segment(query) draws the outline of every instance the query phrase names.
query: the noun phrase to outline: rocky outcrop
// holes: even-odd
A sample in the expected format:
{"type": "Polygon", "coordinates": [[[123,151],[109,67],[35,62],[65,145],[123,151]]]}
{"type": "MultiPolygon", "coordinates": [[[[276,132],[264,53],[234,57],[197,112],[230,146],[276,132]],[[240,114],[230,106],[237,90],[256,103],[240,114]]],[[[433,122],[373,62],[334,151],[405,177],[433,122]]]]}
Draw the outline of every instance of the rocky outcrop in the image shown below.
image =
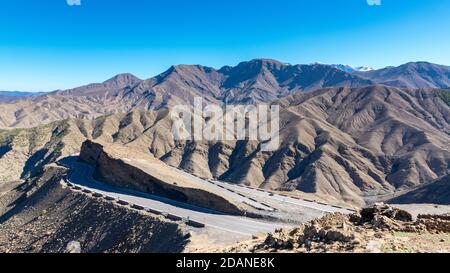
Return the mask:
{"type": "MultiPolygon", "coordinates": [[[[56,167],[48,167],[43,174],[11,190],[7,195],[11,197],[6,211],[0,215],[0,253],[16,252],[23,253],[35,252],[46,253],[80,252],[85,253],[91,253],[112,252],[125,253],[182,252],[189,241],[189,237],[178,224],[122,207],[101,199],[91,197],[81,193],[74,192],[59,182],[66,173],[67,169],[56,167]]],[[[7,198],[3,194],[0,199],[7,198]]]]}
{"type": "Polygon", "coordinates": [[[366,208],[352,215],[344,215],[339,213],[329,214],[319,219],[304,224],[297,228],[289,230],[281,229],[263,236],[255,236],[254,241],[241,243],[227,249],[222,249],[217,252],[237,252],[393,252],[397,251],[428,252],[450,252],[450,244],[447,240],[450,235],[450,218],[446,215],[419,215],[415,221],[408,212],[383,204],[377,204],[372,207],[366,208]],[[404,244],[406,238],[411,238],[410,244],[404,244]],[[436,239],[439,243],[432,243],[436,239]]]}
{"type": "MultiPolygon", "coordinates": [[[[164,176],[158,176],[142,169],[127,162],[108,152],[103,145],[88,140],[83,143],[80,155],[80,159],[89,164],[95,168],[95,177],[104,182],[119,187],[127,188],[149,193],[181,202],[226,213],[235,214],[243,214],[242,209],[228,200],[218,195],[203,189],[183,186],[182,181],[177,182],[166,180],[164,176]]],[[[159,171],[164,172],[164,165],[161,161],[159,171]]],[[[152,160],[147,162],[152,165],[152,160]]]]}

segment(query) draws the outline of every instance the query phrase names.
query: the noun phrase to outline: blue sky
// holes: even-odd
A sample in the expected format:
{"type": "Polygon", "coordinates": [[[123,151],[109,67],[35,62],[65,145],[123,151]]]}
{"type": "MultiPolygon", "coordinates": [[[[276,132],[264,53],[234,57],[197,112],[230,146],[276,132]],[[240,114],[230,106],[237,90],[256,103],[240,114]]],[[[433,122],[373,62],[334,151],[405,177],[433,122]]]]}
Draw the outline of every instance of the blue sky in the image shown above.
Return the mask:
{"type": "Polygon", "coordinates": [[[163,71],[173,64],[201,64],[216,67],[236,64],[241,61],[261,57],[272,58],[291,63],[310,63],[315,61],[379,67],[421,60],[450,65],[450,0],[381,0],[382,6],[369,6],[365,0],[191,0],[81,0],[81,6],[68,6],[65,0],[1,0],[0,15],[0,90],[46,91],[73,87],[92,82],[102,81],[118,73],[130,72],[142,78],[148,78],[163,71]]]}

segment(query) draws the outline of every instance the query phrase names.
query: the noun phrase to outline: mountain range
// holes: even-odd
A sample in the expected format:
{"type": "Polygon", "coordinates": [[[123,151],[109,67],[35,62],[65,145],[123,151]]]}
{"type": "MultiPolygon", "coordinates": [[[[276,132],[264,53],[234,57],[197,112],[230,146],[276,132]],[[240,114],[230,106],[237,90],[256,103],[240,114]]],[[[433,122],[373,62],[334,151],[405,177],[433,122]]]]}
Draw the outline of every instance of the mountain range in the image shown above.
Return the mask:
{"type": "Polygon", "coordinates": [[[212,178],[260,188],[291,191],[296,190],[317,195],[324,199],[356,205],[363,205],[368,199],[394,195],[398,191],[408,191],[429,183],[448,174],[450,167],[450,108],[435,90],[408,90],[380,85],[354,88],[343,87],[322,89],[306,93],[296,93],[276,101],[281,107],[280,147],[272,152],[259,151],[260,143],[253,141],[175,141],[171,133],[172,118],[167,109],[151,110],[134,109],[130,112],[103,116],[92,120],[72,118],[28,129],[0,130],[0,166],[3,171],[0,181],[30,177],[40,172],[44,166],[60,158],[79,152],[82,143],[88,139],[108,145],[120,145],[151,154],[168,164],[205,178],[212,178]]]}
{"type": "MultiPolygon", "coordinates": [[[[0,103],[0,127],[13,130],[0,130],[0,167],[3,171],[0,180],[9,181],[32,176],[41,171],[44,166],[62,157],[78,153],[84,140],[94,140],[105,145],[120,145],[151,154],[168,164],[206,178],[214,178],[234,183],[274,190],[299,191],[313,194],[325,199],[357,205],[432,184],[443,192],[448,190],[447,179],[441,179],[450,173],[450,95],[449,68],[429,63],[413,63],[372,71],[348,73],[329,65],[318,64],[306,65],[291,65],[268,59],[258,59],[218,69],[197,65],[178,65],[153,78],[142,80],[131,74],[120,74],[102,83],[91,84],[73,89],[56,91],[35,97],[25,97],[12,102],[0,103]],[[261,143],[254,141],[176,141],[171,134],[171,126],[174,121],[168,110],[173,105],[191,103],[199,95],[205,102],[219,105],[269,103],[281,105],[280,148],[272,152],[264,152],[259,149],[261,143]]],[[[400,200],[425,200],[421,191],[417,194],[412,194],[400,200]]]]}
{"type": "Polygon", "coordinates": [[[450,88],[450,68],[429,63],[410,63],[397,67],[390,67],[379,70],[347,72],[329,65],[320,64],[302,65],[292,65],[269,59],[257,59],[241,63],[234,67],[226,66],[219,69],[197,65],[183,65],[173,66],[161,74],[146,80],[142,80],[131,74],[120,74],[102,83],[96,83],[68,90],[51,92],[35,97],[27,97],[14,100],[13,103],[0,103],[0,128],[28,128],[66,118],[94,118],[104,115],[130,111],[134,109],[156,110],[178,104],[192,103],[195,97],[201,97],[208,103],[221,104],[245,104],[268,103],[298,92],[306,92],[329,87],[364,87],[379,83],[390,86],[413,89],[422,88],[450,88]]]}

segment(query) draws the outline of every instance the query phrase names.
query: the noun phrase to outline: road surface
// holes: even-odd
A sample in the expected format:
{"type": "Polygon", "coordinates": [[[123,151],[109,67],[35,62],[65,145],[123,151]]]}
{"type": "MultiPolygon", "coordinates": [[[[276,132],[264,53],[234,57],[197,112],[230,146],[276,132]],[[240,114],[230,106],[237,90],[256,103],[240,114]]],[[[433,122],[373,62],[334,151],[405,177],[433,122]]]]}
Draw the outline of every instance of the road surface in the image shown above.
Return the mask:
{"type": "Polygon", "coordinates": [[[304,200],[272,193],[272,192],[249,188],[238,185],[217,181],[211,180],[206,180],[186,172],[178,168],[172,167],[174,171],[176,171],[180,174],[206,187],[210,187],[217,191],[224,193],[231,197],[238,196],[238,197],[245,196],[244,201],[248,204],[249,200],[251,200],[252,204],[258,203],[264,210],[272,211],[274,209],[264,204],[264,200],[271,200],[281,202],[290,205],[317,210],[322,212],[331,213],[339,212],[347,214],[353,212],[352,210],[325,204],[321,204],[317,202],[304,200]],[[243,194],[241,196],[237,193],[243,194]],[[231,193],[234,195],[229,195],[231,193]]]}
{"type": "MultiPolygon", "coordinates": [[[[270,232],[278,228],[292,227],[289,224],[264,221],[243,217],[227,215],[220,212],[183,203],[161,197],[124,188],[115,187],[96,181],[93,177],[93,168],[89,165],[82,163],[76,161],[78,157],[74,156],[69,160],[65,161],[63,164],[71,168],[72,171],[68,179],[69,182],[80,187],[115,199],[119,199],[127,202],[132,205],[136,205],[185,218],[202,223],[209,227],[232,233],[248,238],[252,235],[261,232],[270,232]]],[[[268,200],[278,203],[282,206],[298,207],[299,210],[307,208],[326,213],[340,212],[343,213],[351,213],[351,210],[346,209],[276,194],[269,192],[217,181],[203,179],[173,167],[173,170],[204,187],[212,190],[236,201],[245,203],[265,211],[273,211],[274,208],[265,204],[268,200]]]]}
{"type": "MultiPolygon", "coordinates": [[[[248,205],[259,210],[273,211],[274,209],[266,205],[239,194],[233,191],[228,190],[225,188],[217,186],[216,184],[210,183],[208,181],[195,176],[184,171],[170,166],[167,166],[175,172],[185,177],[191,181],[195,182],[203,189],[209,189],[209,191],[235,201],[247,204],[248,205]]],[[[141,168],[145,168],[145,163],[137,162],[127,158],[122,158],[123,162],[128,162],[128,164],[138,167],[142,164],[141,168]]]]}
{"type": "Polygon", "coordinates": [[[93,179],[92,175],[93,171],[90,165],[77,162],[71,162],[70,167],[72,171],[68,178],[68,182],[81,188],[113,198],[122,200],[132,204],[159,211],[176,215],[180,217],[187,218],[204,224],[208,227],[215,228],[220,230],[237,234],[244,238],[249,238],[254,234],[261,232],[271,232],[278,228],[289,227],[285,224],[261,221],[244,217],[227,215],[219,212],[183,203],[153,195],[122,188],[120,188],[104,184],[93,179]]]}
{"type": "Polygon", "coordinates": [[[248,196],[264,200],[264,199],[282,202],[283,204],[292,205],[300,207],[307,208],[329,213],[334,213],[338,212],[348,214],[355,212],[351,209],[349,209],[316,202],[317,201],[308,201],[303,199],[291,197],[274,193],[268,191],[258,190],[251,188],[244,187],[227,183],[220,182],[216,182],[212,181],[212,183],[221,183],[225,188],[230,189],[236,192],[239,192],[248,196]]]}

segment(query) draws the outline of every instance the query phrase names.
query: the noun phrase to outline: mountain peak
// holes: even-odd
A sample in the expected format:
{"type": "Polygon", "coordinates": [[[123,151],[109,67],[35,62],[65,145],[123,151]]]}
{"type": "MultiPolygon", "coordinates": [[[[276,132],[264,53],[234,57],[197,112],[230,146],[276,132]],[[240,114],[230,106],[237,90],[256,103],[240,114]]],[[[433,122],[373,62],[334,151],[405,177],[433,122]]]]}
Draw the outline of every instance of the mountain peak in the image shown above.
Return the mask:
{"type": "Polygon", "coordinates": [[[103,82],[104,85],[110,87],[121,87],[121,88],[134,85],[143,80],[140,79],[131,73],[123,73],[115,76],[103,82]]]}
{"type": "Polygon", "coordinates": [[[250,62],[253,62],[267,64],[285,64],[277,60],[268,58],[257,58],[252,60],[248,61],[250,62]]]}
{"type": "Polygon", "coordinates": [[[277,60],[268,58],[258,58],[246,62],[242,62],[237,66],[242,65],[248,65],[262,67],[277,67],[279,68],[284,66],[288,66],[291,64],[281,62],[277,60]]]}
{"type": "Polygon", "coordinates": [[[228,66],[223,67],[218,71],[230,75],[239,76],[239,78],[243,78],[247,77],[251,78],[256,76],[260,74],[264,70],[268,70],[270,71],[275,70],[279,70],[289,65],[273,59],[259,58],[260,59],[255,59],[248,61],[241,62],[237,65],[233,67],[228,66]]]}
{"type": "Polygon", "coordinates": [[[181,78],[188,77],[190,77],[187,75],[195,75],[204,74],[202,73],[208,74],[216,71],[215,69],[207,66],[197,65],[178,64],[180,65],[173,65],[168,69],[154,78],[159,83],[172,76],[181,77],[181,78]]]}

